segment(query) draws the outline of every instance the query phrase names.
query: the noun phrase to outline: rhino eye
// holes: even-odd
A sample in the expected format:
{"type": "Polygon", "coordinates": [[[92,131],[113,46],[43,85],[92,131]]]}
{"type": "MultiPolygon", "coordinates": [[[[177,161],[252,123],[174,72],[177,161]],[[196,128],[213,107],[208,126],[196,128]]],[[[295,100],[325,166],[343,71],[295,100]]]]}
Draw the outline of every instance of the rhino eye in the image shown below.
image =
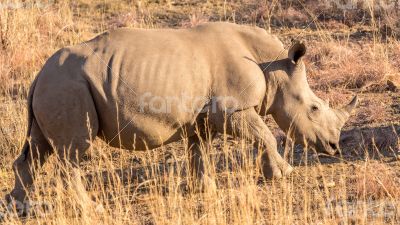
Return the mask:
{"type": "Polygon", "coordinates": [[[314,112],[318,111],[319,110],[318,106],[314,105],[311,106],[311,111],[314,112]]]}

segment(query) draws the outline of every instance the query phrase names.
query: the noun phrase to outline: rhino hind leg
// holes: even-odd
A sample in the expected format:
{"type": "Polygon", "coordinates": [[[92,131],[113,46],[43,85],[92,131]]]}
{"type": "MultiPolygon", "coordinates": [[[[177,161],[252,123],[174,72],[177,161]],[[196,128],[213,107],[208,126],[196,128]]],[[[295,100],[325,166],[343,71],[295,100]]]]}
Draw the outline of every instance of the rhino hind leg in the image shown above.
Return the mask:
{"type": "Polygon", "coordinates": [[[13,164],[13,168],[15,176],[15,182],[13,190],[6,197],[7,202],[16,201],[21,203],[25,201],[27,197],[27,195],[31,188],[36,174],[41,167],[45,162],[47,158],[53,151],[52,147],[49,144],[40,129],[35,119],[33,119],[30,134],[30,140],[25,142],[22,152],[19,157],[15,160],[13,164]]]}
{"type": "Polygon", "coordinates": [[[41,89],[41,80],[39,80],[33,101],[33,108],[34,114],[43,133],[49,142],[54,148],[61,162],[70,164],[75,167],[77,167],[82,156],[90,146],[92,141],[97,136],[99,125],[95,105],[89,87],[85,81],[79,80],[75,81],[62,76],[58,79],[65,79],[60,81],[55,80],[51,77],[47,79],[43,78],[44,82],[52,83],[52,88],[41,89]]]}
{"type": "Polygon", "coordinates": [[[79,164],[82,157],[90,146],[92,141],[98,135],[99,124],[96,110],[91,93],[87,84],[81,81],[65,81],[58,87],[48,92],[42,91],[39,99],[34,99],[36,107],[34,111],[40,127],[54,149],[63,167],[61,171],[67,174],[61,174],[67,182],[70,177],[78,186],[81,181],[79,174],[79,164]]]}
{"type": "Polygon", "coordinates": [[[39,85],[36,86],[35,95],[33,99],[33,109],[34,117],[30,135],[31,137],[31,145],[27,142],[21,155],[14,163],[14,168],[16,176],[14,189],[7,197],[7,201],[22,201],[26,200],[27,196],[26,190],[30,188],[34,180],[34,172],[46,161],[46,157],[53,152],[57,154],[64,168],[60,170],[66,182],[71,184],[76,191],[79,200],[87,201],[86,192],[84,192],[79,169],[79,162],[82,156],[90,146],[92,141],[97,135],[99,126],[96,111],[92,97],[86,84],[81,82],[64,81],[53,84],[53,89],[40,89],[39,85]],[[32,165],[40,165],[31,170],[32,165]]]}

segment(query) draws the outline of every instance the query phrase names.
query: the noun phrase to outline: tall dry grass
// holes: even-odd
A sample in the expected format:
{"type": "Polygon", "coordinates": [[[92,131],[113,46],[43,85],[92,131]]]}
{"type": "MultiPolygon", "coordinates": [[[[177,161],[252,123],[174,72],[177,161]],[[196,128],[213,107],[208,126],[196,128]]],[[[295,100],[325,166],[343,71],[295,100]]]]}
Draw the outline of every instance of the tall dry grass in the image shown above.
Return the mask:
{"type": "MultiPolygon", "coordinates": [[[[187,190],[192,181],[186,176],[187,162],[184,148],[173,148],[147,152],[135,156],[136,163],[132,163],[132,158],[119,150],[112,151],[102,143],[95,143],[91,152],[95,158],[83,165],[81,170],[86,188],[76,185],[76,179],[72,176],[62,177],[59,171],[68,170],[59,163],[56,157],[52,157],[44,169],[45,173],[39,176],[31,197],[30,217],[25,220],[37,223],[54,224],[227,224],[300,224],[372,223],[376,224],[397,223],[397,210],[398,180],[393,169],[380,162],[367,163],[355,166],[351,170],[343,163],[330,167],[323,166],[309,155],[302,153],[302,162],[291,177],[262,183],[254,159],[254,153],[250,144],[242,141],[234,145],[226,142],[207,148],[210,157],[206,162],[206,177],[205,190],[200,193],[194,193],[187,190]]],[[[7,223],[18,224],[22,221],[11,214],[6,219],[7,223]]]]}
{"type": "MultiPolygon", "coordinates": [[[[296,149],[290,152],[288,159],[296,167],[293,175],[281,180],[261,181],[257,166],[252,145],[243,140],[234,140],[223,135],[212,145],[205,143],[209,157],[206,168],[207,177],[204,193],[194,193],[187,190],[192,181],[186,176],[187,164],[187,151],[185,141],[151,151],[140,153],[111,148],[95,139],[80,170],[86,187],[76,185],[76,179],[67,174],[66,180],[61,178],[60,171],[69,169],[61,167],[56,157],[51,158],[38,178],[31,196],[31,206],[28,217],[20,218],[11,213],[4,218],[7,224],[168,224],[373,224],[398,223],[398,165],[364,154],[363,161],[353,161],[349,158],[318,159],[310,152],[300,152],[296,149]]],[[[26,120],[25,98],[30,83],[47,58],[60,47],[77,43],[105,30],[121,27],[190,27],[208,21],[228,21],[256,25],[280,34],[285,44],[292,37],[307,39],[310,45],[307,63],[311,85],[337,105],[342,104],[354,89],[379,92],[386,91],[385,78],[391,77],[399,78],[400,55],[395,12],[378,10],[368,6],[347,14],[342,10],[333,8],[326,9],[312,1],[234,1],[212,0],[202,2],[192,1],[163,1],[59,0],[43,7],[0,8],[0,193],[4,194],[12,188],[13,176],[11,170],[12,161],[19,153],[25,138],[26,120]],[[365,29],[368,35],[355,32],[357,36],[352,36],[352,29],[365,29]],[[333,31],[341,33],[338,37],[333,31]]],[[[378,108],[375,104],[374,110],[366,111],[362,124],[373,122],[378,108]]],[[[387,115],[391,113],[384,108],[379,121],[389,122],[387,115]]],[[[378,98],[370,100],[372,105],[379,102],[378,98]]],[[[27,4],[39,1],[28,0],[27,4]]],[[[6,3],[18,3],[13,0],[6,3]]]]}

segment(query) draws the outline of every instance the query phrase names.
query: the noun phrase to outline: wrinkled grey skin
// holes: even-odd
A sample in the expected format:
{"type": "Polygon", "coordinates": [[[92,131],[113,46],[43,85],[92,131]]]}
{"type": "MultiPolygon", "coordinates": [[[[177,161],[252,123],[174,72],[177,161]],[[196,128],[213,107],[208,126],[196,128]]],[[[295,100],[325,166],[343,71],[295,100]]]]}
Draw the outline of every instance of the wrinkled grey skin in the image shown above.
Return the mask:
{"type": "Polygon", "coordinates": [[[338,148],[340,131],[357,101],[356,97],[348,106],[341,109],[332,109],[312,92],[307,82],[305,68],[302,58],[306,51],[305,46],[300,43],[294,44],[289,51],[284,50],[282,43],[263,29],[226,23],[210,23],[190,29],[171,30],[120,29],[102,34],[92,40],[75,46],[63,48],[50,57],[31,86],[28,100],[29,118],[28,137],[21,154],[14,163],[15,187],[7,197],[8,201],[14,200],[23,201],[27,196],[26,192],[32,185],[35,173],[28,169],[34,165],[40,167],[53,152],[59,155],[62,162],[68,162],[77,168],[81,157],[89,147],[89,142],[98,136],[114,147],[139,150],[152,149],[188,137],[191,173],[196,179],[201,180],[204,169],[199,142],[225,130],[229,134],[245,137],[262,145],[261,166],[265,178],[281,177],[290,173],[293,168],[278,154],[276,140],[260,116],[271,114],[281,128],[299,143],[333,155],[338,148]],[[159,98],[182,95],[192,104],[189,110],[181,110],[182,101],[173,101],[166,111],[159,111],[153,97],[159,98]],[[212,128],[208,133],[203,129],[205,122],[212,128]],[[224,101],[219,97],[227,97],[236,101],[224,101]]]}

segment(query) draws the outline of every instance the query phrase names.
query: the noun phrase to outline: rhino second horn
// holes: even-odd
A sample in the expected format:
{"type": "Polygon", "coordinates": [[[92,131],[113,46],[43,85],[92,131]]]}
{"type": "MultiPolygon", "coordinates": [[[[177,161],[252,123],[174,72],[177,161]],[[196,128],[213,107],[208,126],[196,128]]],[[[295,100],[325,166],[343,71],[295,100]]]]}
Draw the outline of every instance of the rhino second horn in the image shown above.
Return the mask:
{"type": "Polygon", "coordinates": [[[350,115],[357,105],[358,103],[358,96],[356,95],[349,104],[343,107],[343,110],[350,115]]]}

